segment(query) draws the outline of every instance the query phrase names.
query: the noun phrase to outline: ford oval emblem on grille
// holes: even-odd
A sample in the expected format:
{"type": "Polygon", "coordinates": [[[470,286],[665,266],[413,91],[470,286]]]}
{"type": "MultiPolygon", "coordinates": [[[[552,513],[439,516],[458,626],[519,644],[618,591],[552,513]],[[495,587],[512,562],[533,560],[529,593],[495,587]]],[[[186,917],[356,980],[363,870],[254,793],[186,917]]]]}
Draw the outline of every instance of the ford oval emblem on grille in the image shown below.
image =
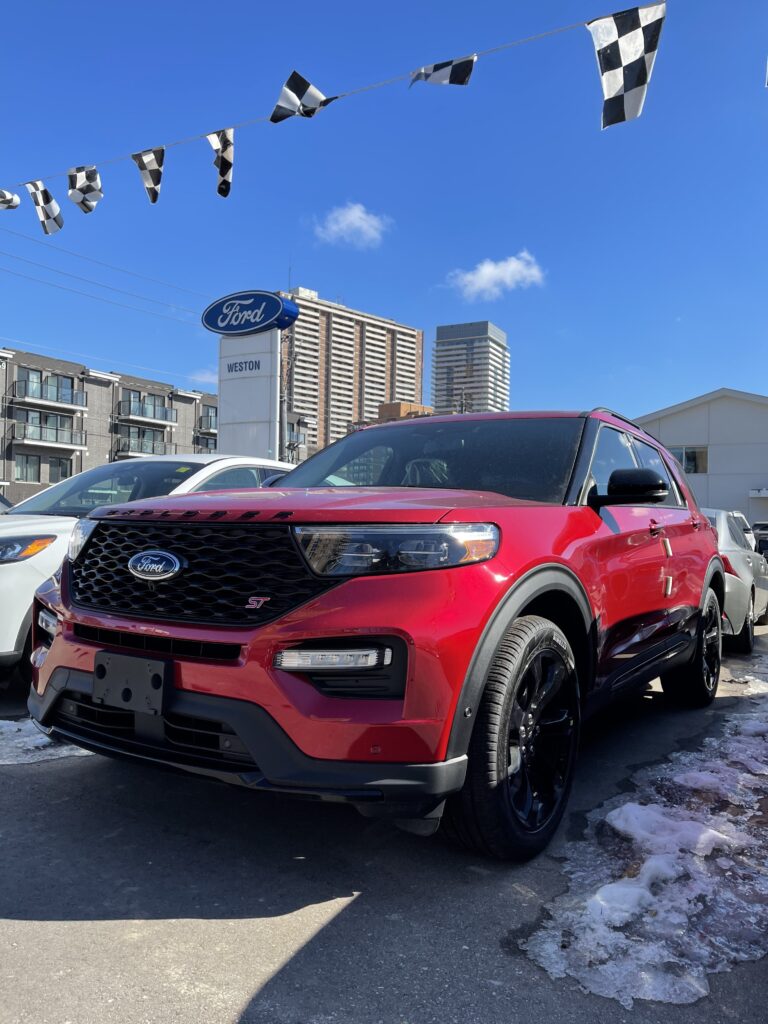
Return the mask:
{"type": "Polygon", "coordinates": [[[131,574],[139,579],[152,582],[165,580],[175,577],[182,569],[182,564],[179,558],[168,552],[160,550],[148,550],[136,554],[130,558],[127,566],[131,574]]]}

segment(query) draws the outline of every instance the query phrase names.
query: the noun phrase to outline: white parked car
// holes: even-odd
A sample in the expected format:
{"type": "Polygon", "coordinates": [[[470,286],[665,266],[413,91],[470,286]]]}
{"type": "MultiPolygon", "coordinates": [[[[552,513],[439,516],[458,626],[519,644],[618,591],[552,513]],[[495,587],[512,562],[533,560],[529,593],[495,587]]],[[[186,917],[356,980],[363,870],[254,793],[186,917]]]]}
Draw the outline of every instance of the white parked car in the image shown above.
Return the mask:
{"type": "Polygon", "coordinates": [[[719,550],[725,571],[725,597],[722,623],[724,639],[728,639],[735,650],[747,654],[752,651],[754,643],[754,624],[764,621],[768,608],[768,564],[762,554],[752,550],[741,524],[734,513],[728,511],[703,508],[703,512],[717,532],[719,550]]]}
{"type": "MultiPolygon", "coordinates": [[[[66,553],[70,536],[78,520],[100,506],[169,494],[259,487],[272,476],[284,473],[296,467],[280,462],[256,458],[212,454],[204,455],[146,457],[117,462],[85,471],[32,496],[0,515],[0,672],[21,661],[28,646],[34,591],[59,568],[66,553]]],[[[21,665],[26,670],[27,658],[21,665]]]]}

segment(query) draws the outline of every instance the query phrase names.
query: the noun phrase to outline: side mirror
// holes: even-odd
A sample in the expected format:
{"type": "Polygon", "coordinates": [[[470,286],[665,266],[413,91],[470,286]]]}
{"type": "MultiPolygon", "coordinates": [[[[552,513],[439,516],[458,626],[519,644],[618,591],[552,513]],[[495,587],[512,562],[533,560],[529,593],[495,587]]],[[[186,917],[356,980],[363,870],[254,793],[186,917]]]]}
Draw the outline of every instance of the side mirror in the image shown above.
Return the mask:
{"type": "Polygon", "coordinates": [[[657,504],[664,501],[669,493],[668,487],[661,476],[653,470],[645,468],[635,468],[633,469],[618,469],[613,471],[610,476],[606,495],[596,495],[589,503],[595,508],[614,505],[634,505],[657,504]]]}
{"type": "Polygon", "coordinates": [[[286,476],[287,472],[279,471],[269,476],[263,481],[262,486],[266,488],[273,486],[285,476],[286,476]]]}

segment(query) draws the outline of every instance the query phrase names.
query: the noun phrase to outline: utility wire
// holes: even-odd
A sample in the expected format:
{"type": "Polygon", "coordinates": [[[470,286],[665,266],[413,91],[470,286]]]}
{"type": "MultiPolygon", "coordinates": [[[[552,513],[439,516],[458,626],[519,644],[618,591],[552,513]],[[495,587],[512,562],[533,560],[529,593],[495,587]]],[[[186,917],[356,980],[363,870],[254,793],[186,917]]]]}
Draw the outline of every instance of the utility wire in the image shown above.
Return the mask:
{"type": "Polygon", "coordinates": [[[188,327],[195,326],[187,321],[170,315],[153,310],[149,310],[116,301],[105,297],[94,295],[63,285],[48,281],[5,268],[0,268],[0,272],[55,288],[123,308],[183,324],[188,327]]]}
{"type": "Polygon", "coordinates": [[[0,227],[1,231],[49,249],[57,250],[63,253],[105,268],[156,284],[200,297],[209,298],[205,294],[175,284],[114,265],[67,249],[55,243],[47,241],[4,227],[0,227]]]}
{"type": "MultiPolygon", "coordinates": [[[[111,361],[106,358],[72,350],[39,345],[33,342],[4,336],[0,336],[0,342],[27,347],[23,350],[35,353],[42,352],[66,357],[77,356],[91,363],[100,362],[106,365],[111,365],[111,361]]],[[[165,375],[170,378],[175,377],[199,383],[204,383],[193,375],[182,374],[169,370],[163,370],[156,368],[128,362],[122,362],[124,366],[152,373],[165,375]]]]}
{"type": "MultiPolygon", "coordinates": [[[[478,57],[490,55],[529,43],[584,27],[589,22],[578,22],[517,40],[512,41],[481,51],[475,51],[478,57]]],[[[338,99],[356,95],[410,79],[417,72],[413,71],[341,93],[329,98],[338,99]]],[[[205,139],[209,132],[166,143],[164,149],[188,144],[205,139]]],[[[260,117],[239,122],[229,127],[242,128],[261,123],[271,123],[268,117],[260,117]]],[[[99,167],[131,159],[132,153],[95,162],[99,167]]],[[[38,176],[34,180],[40,179],[47,180],[66,176],[70,171],[62,171],[38,176]]],[[[23,188],[27,182],[17,182],[10,188],[23,188]]],[[[154,147],[143,147],[143,152],[154,147]]]]}
{"type": "Polygon", "coordinates": [[[172,302],[160,300],[105,284],[98,281],[52,267],[48,265],[15,254],[0,250],[0,255],[15,260],[41,268],[45,270],[95,286],[113,291],[119,294],[145,301],[165,306],[170,306],[180,311],[196,315],[198,311],[179,306],[172,302]]]}

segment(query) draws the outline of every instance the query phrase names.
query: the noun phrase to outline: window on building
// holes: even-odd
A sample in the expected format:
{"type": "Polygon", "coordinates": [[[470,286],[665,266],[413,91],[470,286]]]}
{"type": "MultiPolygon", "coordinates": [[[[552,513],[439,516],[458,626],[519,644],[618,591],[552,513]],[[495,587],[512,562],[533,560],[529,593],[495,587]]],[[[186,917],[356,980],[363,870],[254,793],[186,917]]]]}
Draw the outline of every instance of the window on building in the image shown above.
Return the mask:
{"type": "Polygon", "coordinates": [[[686,474],[706,474],[708,471],[708,448],[704,446],[685,446],[681,447],[675,446],[668,449],[675,459],[676,458],[683,468],[686,474]]]}
{"type": "Polygon", "coordinates": [[[72,464],[71,459],[56,457],[49,458],[49,483],[56,483],[66,479],[72,476],[72,464]]]}
{"type": "Polygon", "coordinates": [[[683,503],[673,480],[667,468],[659,451],[652,446],[638,440],[633,439],[635,450],[642,467],[650,469],[659,474],[666,484],[669,493],[665,501],[659,504],[669,506],[678,506],[683,503]]]}
{"type": "Polygon", "coordinates": [[[47,384],[47,393],[56,400],[70,404],[74,402],[74,377],[60,374],[52,374],[48,377],[47,384]]]}
{"type": "Polygon", "coordinates": [[[201,452],[216,452],[217,448],[217,442],[215,437],[198,437],[198,446],[201,452]]]}
{"type": "Polygon", "coordinates": [[[42,370],[21,366],[18,370],[18,381],[20,385],[19,395],[23,397],[36,398],[42,398],[42,370]]]}
{"type": "Polygon", "coordinates": [[[40,483],[40,476],[41,459],[39,455],[17,454],[15,462],[15,480],[21,482],[40,483]]]}
{"type": "Polygon", "coordinates": [[[164,409],[166,406],[166,398],[164,395],[156,394],[147,394],[144,402],[147,414],[152,415],[157,410],[164,409]]]}

